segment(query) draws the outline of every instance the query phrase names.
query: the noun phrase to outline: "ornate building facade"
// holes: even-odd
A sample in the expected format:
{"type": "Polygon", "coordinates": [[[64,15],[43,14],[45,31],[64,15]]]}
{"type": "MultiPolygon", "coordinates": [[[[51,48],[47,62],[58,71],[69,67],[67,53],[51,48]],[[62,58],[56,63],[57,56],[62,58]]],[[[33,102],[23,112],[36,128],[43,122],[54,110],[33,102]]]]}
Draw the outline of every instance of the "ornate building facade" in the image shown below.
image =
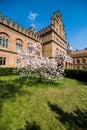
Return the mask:
{"type": "Polygon", "coordinates": [[[17,57],[18,52],[22,51],[24,48],[28,47],[28,46],[30,43],[35,44],[36,42],[40,42],[41,43],[42,53],[43,56],[54,57],[56,56],[59,51],[62,53],[67,55],[65,61],[65,67],[68,68],[73,68],[73,59],[69,56],[67,54],[67,49],[66,36],[64,26],[62,20],[62,16],[60,12],[58,11],[54,13],[52,19],[51,17],[51,22],[49,26],[45,27],[45,28],[40,30],[39,32],[35,32],[33,28],[32,27],[28,29],[24,28],[23,27],[18,25],[17,23],[12,20],[7,20],[9,19],[5,16],[4,18],[1,13],[0,16],[0,66],[4,66],[11,67],[17,66],[19,62],[19,59],[17,57]]]}
{"type": "Polygon", "coordinates": [[[19,61],[19,59],[17,59],[17,56],[18,52],[22,51],[24,48],[28,47],[29,42],[30,43],[35,44],[36,42],[40,42],[41,44],[41,38],[35,33],[34,32],[33,28],[26,29],[21,26],[20,26],[12,20],[9,20],[9,22],[7,17],[2,18],[2,16],[0,13],[0,66],[5,66],[9,67],[10,65],[10,67],[17,66],[17,65],[19,61]]]}
{"type": "Polygon", "coordinates": [[[62,17],[59,11],[57,13],[56,11],[51,19],[51,24],[47,27],[43,29],[38,32],[39,35],[42,39],[43,56],[49,56],[53,57],[56,56],[57,52],[58,51],[59,51],[66,54],[66,43],[67,45],[66,40],[66,36],[63,23],[62,22],[62,17]]]}
{"type": "Polygon", "coordinates": [[[87,68],[87,48],[83,49],[85,50],[80,50],[72,51],[72,47],[70,43],[68,45],[67,51],[68,49],[67,53],[68,51],[69,56],[73,58],[73,69],[77,69],[86,70],[87,68]]]}

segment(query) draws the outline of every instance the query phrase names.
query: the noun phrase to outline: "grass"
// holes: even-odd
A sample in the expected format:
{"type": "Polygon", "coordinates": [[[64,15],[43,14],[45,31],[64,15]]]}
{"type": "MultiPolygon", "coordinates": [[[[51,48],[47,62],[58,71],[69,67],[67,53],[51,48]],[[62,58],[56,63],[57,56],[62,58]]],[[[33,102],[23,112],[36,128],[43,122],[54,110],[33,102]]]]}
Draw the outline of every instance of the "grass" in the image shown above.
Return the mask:
{"type": "Polygon", "coordinates": [[[87,130],[87,123],[86,125],[87,119],[87,83],[81,82],[79,81],[66,78],[62,79],[55,83],[49,82],[47,81],[43,82],[39,82],[38,80],[31,77],[28,82],[26,79],[25,81],[25,77],[21,78],[17,75],[13,76],[1,76],[0,79],[0,130],[87,130]]]}

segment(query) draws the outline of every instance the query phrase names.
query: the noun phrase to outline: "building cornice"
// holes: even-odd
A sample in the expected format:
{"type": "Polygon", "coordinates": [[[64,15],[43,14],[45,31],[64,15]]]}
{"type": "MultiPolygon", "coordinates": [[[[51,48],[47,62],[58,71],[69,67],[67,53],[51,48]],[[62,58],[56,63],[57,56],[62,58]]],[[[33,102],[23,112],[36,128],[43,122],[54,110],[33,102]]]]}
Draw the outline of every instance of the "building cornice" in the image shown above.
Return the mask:
{"type": "Polygon", "coordinates": [[[43,37],[50,33],[54,32],[66,45],[67,43],[57,32],[53,29],[52,29],[48,31],[43,33],[44,34],[40,34],[41,37],[43,37]]]}
{"type": "Polygon", "coordinates": [[[67,50],[55,41],[53,40],[52,40],[42,43],[42,45],[47,44],[51,43],[49,42],[54,42],[59,46],[66,51],[67,50]]]}
{"type": "Polygon", "coordinates": [[[72,65],[80,66],[78,65],[85,65],[83,66],[87,65],[87,63],[82,63],[76,64],[76,63],[72,65]]]}
{"type": "MultiPolygon", "coordinates": [[[[26,37],[36,41],[37,42],[39,42],[40,39],[36,40],[35,38],[31,37],[28,35],[25,34],[27,33],[24,33],[21,31],[15,29],[1,22],[0,23],[1,25],[5,26],[5,27],[10,29],[20,34],[25,36],[26,37]]],[[[32,31],[32,33],[33,33],[33,32],[32,31]]]]}
{"type": "Polygon", "coordinates": [[[10,53],[17,54],[19,53],[15,52],[3,49],[0,49],[0,51],[9,52],[10,53]]]}
{"type": "Polygon", "coordinates": [[[74,56],[70,55],[70,57],[75,58],[80,58],[87,57],[87,55],[84,55],[80,56],[82,55],[78,56],[74,56]]]}

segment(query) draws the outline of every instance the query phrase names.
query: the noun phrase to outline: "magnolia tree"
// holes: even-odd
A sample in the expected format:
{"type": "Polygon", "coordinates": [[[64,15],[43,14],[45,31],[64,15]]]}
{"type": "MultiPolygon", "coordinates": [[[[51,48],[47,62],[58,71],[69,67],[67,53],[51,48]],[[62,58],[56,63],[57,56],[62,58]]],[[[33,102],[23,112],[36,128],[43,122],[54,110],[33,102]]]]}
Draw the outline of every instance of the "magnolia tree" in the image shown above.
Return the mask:
{"type": "Polygon", "coordinates": [[[21,74],[30,76],[29,75],[33,74],[31,73],[35,73],[39,74],[39,78],[45,77],[47,79],[53,79],[54,76],[55,78],[55,76],[59,78],[62,78],[64,74],[64,62],[65,56],[62,54],[58,53],[58,55],[54,58],[55,57],[48,58],[50,57],[43,57],[41,54],[41,45],[40,43],[37,43],[33,44],[29,44],[28,48],[23,51],[22,52],[18,54],[18,58],[20,61],[20,63],[18,67],[17,66],[17,71],[21,72],[19,73],[21,74]]]}

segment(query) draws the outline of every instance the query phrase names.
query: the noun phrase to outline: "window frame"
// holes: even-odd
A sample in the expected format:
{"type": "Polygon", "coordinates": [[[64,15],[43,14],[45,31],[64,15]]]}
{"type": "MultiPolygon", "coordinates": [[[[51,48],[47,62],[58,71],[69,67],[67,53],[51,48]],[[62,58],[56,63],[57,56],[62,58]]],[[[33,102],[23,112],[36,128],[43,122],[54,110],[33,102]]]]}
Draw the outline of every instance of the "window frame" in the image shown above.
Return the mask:
{"type": "Polygon", "coordinates": [[[0,36],[0,47],[6,49],[8,48],[8,38],[6,37],[0,36]]]}
{"type": "Polygon", "coordinates": [[[84,65],[86,62],[86,61],[83,57],[82,62],[84,65]]]}
{"type": "Polygon", "coordinates": [[[80,59],[75,60],[78,61],[75,63],[80,64],[80,59]]]}
{"type": "Polygon", "coordinates": [[[16,50],[17,52],[21,52],[22,50],[22,43],[21,42],[17,42],[16,40],[16,50]]]}
{"type": "Polygon", "coordinates": [[[4,57],[0,56],[0,66],[5,66],[6,64],[6,57],[4,57]]]}

